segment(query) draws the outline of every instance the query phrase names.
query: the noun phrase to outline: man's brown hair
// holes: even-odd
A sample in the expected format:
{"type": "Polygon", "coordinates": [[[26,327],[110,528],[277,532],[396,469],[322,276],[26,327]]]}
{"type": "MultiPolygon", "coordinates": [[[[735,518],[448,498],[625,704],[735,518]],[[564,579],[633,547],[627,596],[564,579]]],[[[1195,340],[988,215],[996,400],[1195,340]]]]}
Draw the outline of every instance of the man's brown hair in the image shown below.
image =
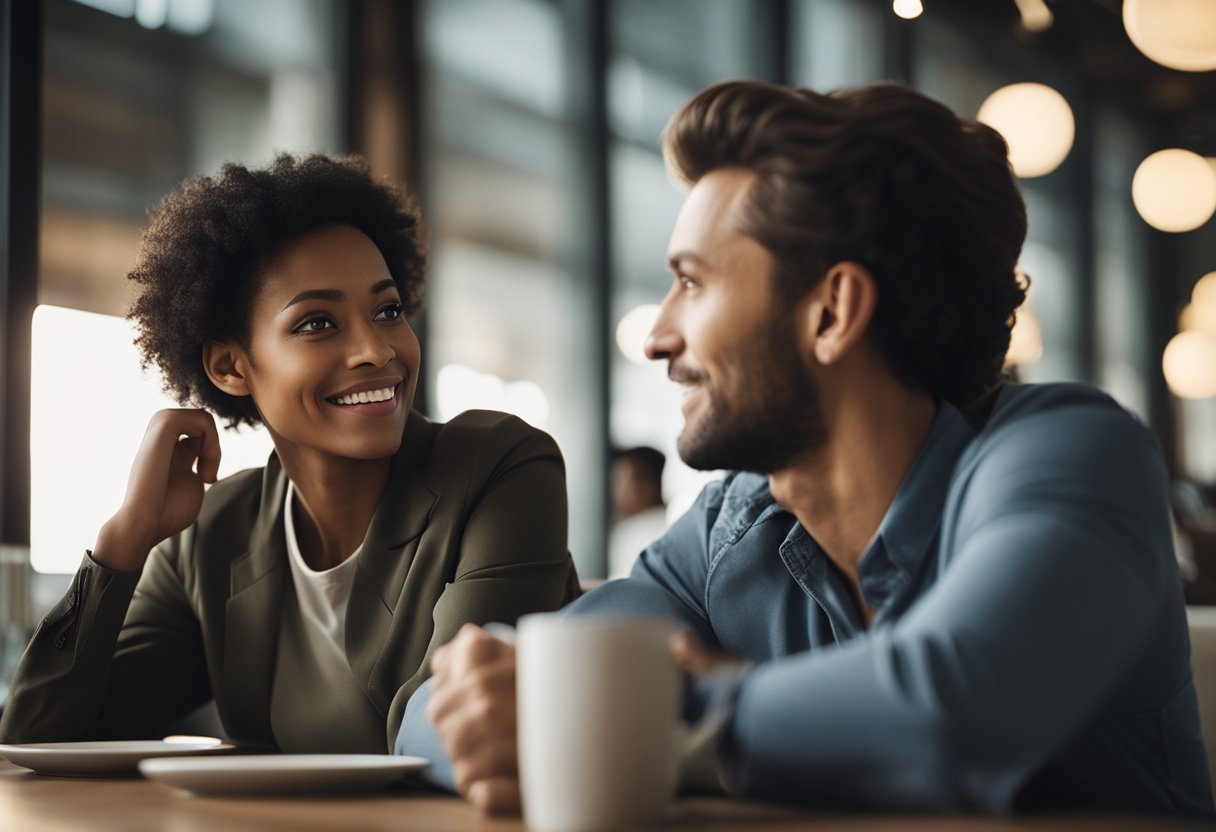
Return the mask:
{"type": "Polygon", "coordinates": [[[674,115],[663,134],[664,155],[671,175],[690,186],[715,168],[742,168],[757,175],[743,210],[741,230],[761,243],[776,258],[775,287],[783,301],[803,297],[835,263],[851,259],[870,269],[878,285],[879,301],[869,331],[896,377],[908,387],[929,392],[965,408],[999,382],[1015,311],[1024,299],[1026,286],[1015,269],[1027,229],[1025,207],[1007,160],[1007,146],[999,133],[973,120],[958,117],[945,106],[901,84],[884,83],[826,94],[755,82],[728,82],[704,90],[674,115]]]}

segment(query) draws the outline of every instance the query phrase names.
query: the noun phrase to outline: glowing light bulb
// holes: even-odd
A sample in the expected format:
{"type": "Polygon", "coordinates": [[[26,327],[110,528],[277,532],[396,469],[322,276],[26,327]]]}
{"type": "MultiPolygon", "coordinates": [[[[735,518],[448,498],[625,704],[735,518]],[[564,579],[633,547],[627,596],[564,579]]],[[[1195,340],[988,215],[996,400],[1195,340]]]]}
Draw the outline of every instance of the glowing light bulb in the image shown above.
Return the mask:
{"type": "Polygon", "coordinates": [[[1130,40],[1141,52],[1156,63],[1179,71],[1200,72],[1216,69],[1216,4],[1210,0],[1125,0],[1123,7],[1124,26],[1130,40]]]}
{"type": "Polygon", "coordinates": [[[1197,281],[1192,291],[1192,302],[1196,304],[1210,306],[1216,309],[1216,270],[1206,274],[1197,281]]]}
{"type": "Polygon", "coordinates": [[[1216,337],[1197,331],[1183,331],[1174,336],[1166,347],[1163,356],[1163,372],[1171,391],[1181,398],[1202,399],[1216,396],[1216,337]]]}
{"type": "Polygon", "coordinates": [[[921,0],[893,0],[892,8],[895,14],[904,19],[914,19],[920,16],[923,12],[923,6],[921,0]]]}
{"type": "Polygon", "coordinates": [[[1054,16],[1043,0],[1016,0],[1021,19],[1022,26],[1028,31],[1039,32],[1045,31],[1051,27],[1054,21],[1054,16]]]}
{"type": "Polygon", "coordinates": [[[1182,149],[1172,148],[1153,153],[1144,159],[1133,176],[1132,189],[1133,202],[1138,212],[1147,223],[1160,230],[1175,233],[1193,230],[1204,224],[1216,210],[1216,172],[1203,156],[1182,149]]]}
{"type": "Polygon", "coordinates": [[[1075,134],[1075,123],[1071,109],[1062,95],[1050,87],[1035,83],[1018,83],[1003,87],[993,92],[980,107],[977,119],[1000,132],[1009,147],[1009,160],[1015,174],[1023,179],[1042,176],[1055,170],[1069,154],[1075,134]]]}
{"type": "Polygon", "coordinates": [[[1190,303],[1182,310],[1179,320],[1179,329],[1183,331],[1192,330],[1203,332],[1216,338],[1216,272],[1210,272],[1202,277],[1193,288],[1190,303]]]}
{"type": "Polygon", "coordinates": [[[1193,302],[1184,307],[1179,317],[1179,330],[1184,331],[1198,331],[1216,337],[1216,304],[1209,304],[1193,302]]]}

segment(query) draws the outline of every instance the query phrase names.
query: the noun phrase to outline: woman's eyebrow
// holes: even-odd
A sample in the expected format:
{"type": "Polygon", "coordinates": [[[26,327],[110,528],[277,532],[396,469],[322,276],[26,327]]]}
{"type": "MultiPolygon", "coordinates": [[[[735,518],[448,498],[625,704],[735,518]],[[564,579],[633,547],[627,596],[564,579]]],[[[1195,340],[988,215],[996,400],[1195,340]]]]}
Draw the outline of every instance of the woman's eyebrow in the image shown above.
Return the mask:
{"type": "MultiPolygon", "coordinates": [[[[345,293],[339,289],[316,289],[302,291],[293,297],[283,308],[284,310],[303,301],[319,299],[320,300],[339,301],[345,299],[345,293]]],[[[378,282],[371,287],[370,293],[374,295],[395,287],[397,282],[391,278],[387,278],[378,282]]]]}
{"type": "Polygon", "coordinates": [[[317,299],[324,300],[337,301],[342,300],[345,296],[341,290],[337,289],[318,289],[316,290],[306,290],[299,293],[290,300],[283,308],[283,311],[290,307],[303,301],[317,299]]]}

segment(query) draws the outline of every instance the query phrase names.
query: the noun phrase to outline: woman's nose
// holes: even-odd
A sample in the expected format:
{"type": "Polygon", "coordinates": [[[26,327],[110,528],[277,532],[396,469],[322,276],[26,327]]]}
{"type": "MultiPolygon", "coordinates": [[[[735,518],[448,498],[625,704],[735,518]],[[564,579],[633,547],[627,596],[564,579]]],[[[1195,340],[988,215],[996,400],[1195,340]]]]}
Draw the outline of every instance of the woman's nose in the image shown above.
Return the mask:
{"type": "Polygon", "coordinates": [[[372,326],[361,327],[351,353],[350,360],[351,367],[366,364],[370,364],[378,368],[387,365],[395,355],[395,351],[392,345],[372,326]]]}

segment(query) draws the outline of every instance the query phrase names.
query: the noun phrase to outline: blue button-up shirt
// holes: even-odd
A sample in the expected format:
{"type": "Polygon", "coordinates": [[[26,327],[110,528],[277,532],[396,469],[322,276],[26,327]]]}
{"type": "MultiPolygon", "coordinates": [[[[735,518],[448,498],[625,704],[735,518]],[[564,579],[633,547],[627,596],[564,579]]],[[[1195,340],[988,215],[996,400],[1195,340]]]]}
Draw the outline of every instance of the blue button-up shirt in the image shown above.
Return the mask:
{"type": "Polygon", "coordinates": [[[857,567],[861,595],[878,616],[866,629],[845,578],[798,521],[773,500],[765,477],[738,472],[706,487],[691,511],[641,554],[629,579],[608,583],[567,608],[569,614],[668,614],[680,620],[707,644],[755,663],[745,676],[702,681],[690,699],[690,717],[698,717],[709,699],[727,706],[722,764],[733,786],[747,795],[833,804],[935,809],[1093,808],[1215,817],[1190,662],[1185,612],[1172,547],[1165,472],[1155,442],[1143,427],[1102,393],[1079,384],[1004,388],[978,432],[950,404],[941,403],[929,435],[857,567]]]}

